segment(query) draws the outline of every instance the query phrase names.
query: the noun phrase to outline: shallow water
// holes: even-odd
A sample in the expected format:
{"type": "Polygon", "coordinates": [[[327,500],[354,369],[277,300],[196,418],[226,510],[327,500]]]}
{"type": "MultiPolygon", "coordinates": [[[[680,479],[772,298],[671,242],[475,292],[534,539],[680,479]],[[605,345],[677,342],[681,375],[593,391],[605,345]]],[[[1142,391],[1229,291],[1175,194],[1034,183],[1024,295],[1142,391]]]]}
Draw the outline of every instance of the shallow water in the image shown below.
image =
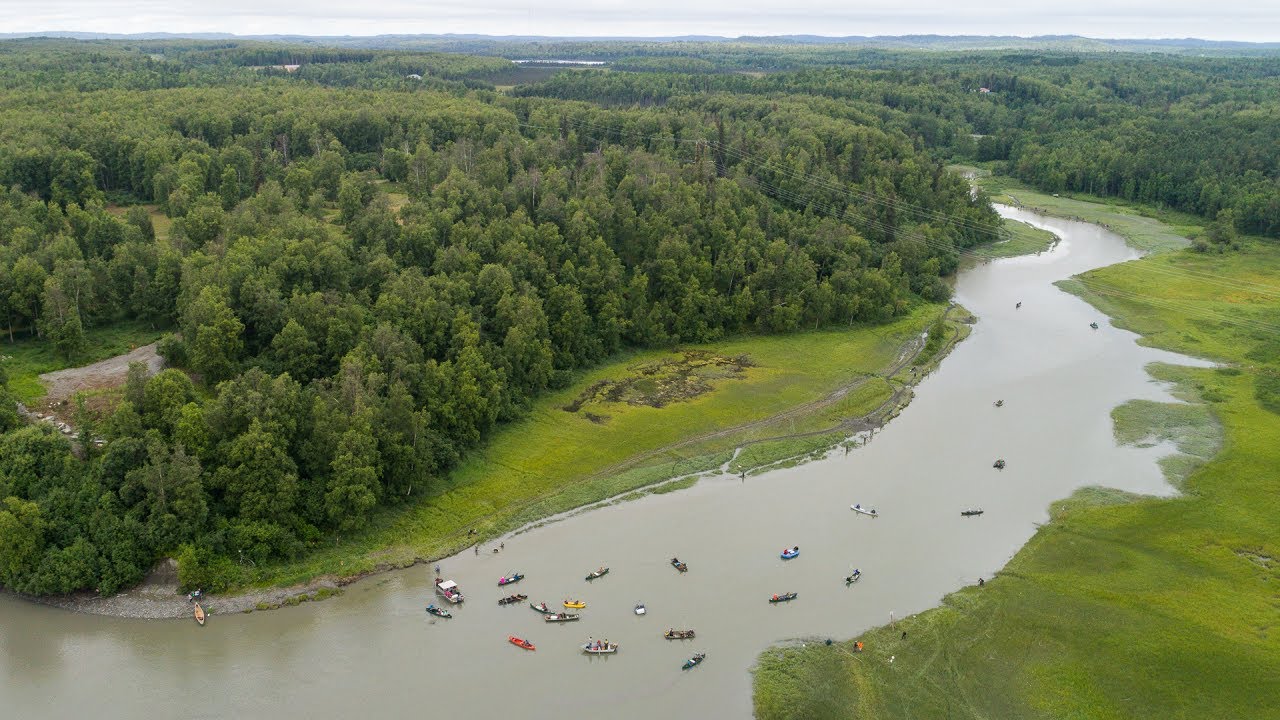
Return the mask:
{"type": "Polygon", "coordinates": [[[615,718],[749,717],[751,708],[749,668],[764,647],[794,638],[844,638],[937,604],[943,595],[998,570],[1047,518],[1047,506],[1080,486],[1097,484],[1143,493],[1171,493],[1153,461],[1169,448],[1120,448],[1113,439],[1109,410],[1130,398],[1171,399],[1142,369],[1149,361],[1204,363],[1139,345],[1086,304],[1051,284],[1078,272],[1138,257],[1119,237],[1096,226],[1002,208],[1001,213],[1052,230],[1064,239],[1048,254],[995,261],[967,269],[958,277],[956,299],[980,318],[972,333],[918,388],[912,404],[862,449],[746,479],[728,476],[702,480],[693,488],[581,513],[508,539],[501,555],[463,553],[440,564],[470,597],[450,621],[430,619],[422,609],[432,597],[428,568],[418,567],[358,583],[337,599],[265,613],[213,618],[204,629],[189,621],[137,621],[77,615],[0,596],[0,706],[5,717],[138,717],[148,713],[192,717],[373,717],[450,712],[469,717],[559,718],[582,707],[615,718]],[[582,622],[548,625],[524,604],[498,608],[496,600],[515,591],[557,605],[568,596],[587,600],[582,622]],[[622,644],[617,656],[587,657],[578,648],[589,635],[622,644]],[[695,641],[666,641],[661,634],[669,627],[697,629],[695,641]],[[529,577],[516,586],[498,589],[497,578],[515,568],[529,577]],[[709,653],[701,667],[681,672],[681,663],[697,650],[709,653]],[[536,643],[537,652],[522,651],[505,642],[511,633],[536,643]],[[863,570],[862,581],[847,589],[841,580],[854,564],[863,570]],[[590,585],[583,575],[603,563],[613,570],[590,585]],[[799,592],[791,604],[770,605],[771,593],[799,592]],[[874,519],[849,511],[854,501],[880,510],[874,519]],[[678,575],[667,563],[674,554],[689,563],[690,572],[678,575]],[[797,544],[801,557],[782,562],[778,552],[797,544]],[[981,517],[960,517],[969,506],[986,509],[981,517]],[[643,618],[631,612],[639,600],[649,607],[643,618]],[[1004,472],[991,468],[996,457],[1008,460],[1004,472]]]}

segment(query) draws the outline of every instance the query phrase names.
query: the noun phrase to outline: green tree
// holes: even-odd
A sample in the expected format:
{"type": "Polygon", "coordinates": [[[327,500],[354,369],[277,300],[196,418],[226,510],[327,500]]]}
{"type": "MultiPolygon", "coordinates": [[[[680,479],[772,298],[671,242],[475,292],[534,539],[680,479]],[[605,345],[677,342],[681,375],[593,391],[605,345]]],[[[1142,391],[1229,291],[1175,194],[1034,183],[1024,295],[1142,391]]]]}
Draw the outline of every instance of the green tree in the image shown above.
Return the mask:
{"type": "Polygon", "coordinates": [[[296,467],[280,437],[267,429],[255,418],[247,431],[228,443],[221,454],[222,464],[214,474],[214,486],[224,489],[226,498],[237,515],[242,518],[289,525],[296,507],[298,483],[296,467]]]}
{"type": "Polygon", "coordinates": [[[20,585],[35,569],[43,549],[45,524],[39,507],[36,503],[9,496],[0,505],[0,584],[10,587],[20,585]]]}
{"type": "Polygon", "coordinates": [[[242,334],[244,326],[227,304],[225,297],[215,286],[205,286],[184,314],[183,327],[188,344],[191,368],[205,375],[211,383],[231,376],[244,346],[242,334]]]}
{"type": "Polygon", "coordinates": [[[331,523],[340,530],[347,531],[358,529],[366,523],[369,511],[375,506],[380,492],[377,445],[372,433],[367,412],[362,412],[353,418],[351,427],[342,434],[331,465],[331,474],[325,499],[326,513],[331,523]]]}

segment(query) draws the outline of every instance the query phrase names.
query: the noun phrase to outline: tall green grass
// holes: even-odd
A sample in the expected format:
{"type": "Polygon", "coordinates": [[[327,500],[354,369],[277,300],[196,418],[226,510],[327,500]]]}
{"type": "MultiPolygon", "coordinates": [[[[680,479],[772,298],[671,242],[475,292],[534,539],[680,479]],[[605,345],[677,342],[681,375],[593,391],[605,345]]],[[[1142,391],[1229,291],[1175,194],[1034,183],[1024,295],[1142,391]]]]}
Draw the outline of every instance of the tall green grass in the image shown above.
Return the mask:
{"type": "MultiPolygon", "coordinates": [[[[618,495],[671,477],[719,468],[738,444],[790,434],[795,423],[807,430],[831,426],[832,408],[827,407],[742,430],[733,429],[818,401],[841,386],[872,376],[893,364],[904,345],[940,316],[941,306],[926,304],[888,325],[814,331],[784,336],[749,336],[690,348],[732,357],[747,354],[753,363],[740,378],[711,378],[712,392],[660,408],[616,402],[595,403],[583,409],[609,418],[602,424],[563,409],[596,381],[625,378],[638,365],[679,356],[667,351],[637,352],[583,374],[572,386],[539,399],[526,417],[499,428],[449,476],[433,487],[416,489],[417,497],[406,506],[379,514],[368,529],[317,548],[301,560],[245,571],[244,582],[259,585],[293,584],[330,574],[347,576],[456,552],[475,540],[466,531],[477,528],[481,540],[544,517],[618,495]]],[[[884,394],[883,382],[870,378],[866,387],[853,390],[837,410],[869,412],[884,394]]],[[[807,452],[807,448],[792,446],[786,451],[807,452]]]]}

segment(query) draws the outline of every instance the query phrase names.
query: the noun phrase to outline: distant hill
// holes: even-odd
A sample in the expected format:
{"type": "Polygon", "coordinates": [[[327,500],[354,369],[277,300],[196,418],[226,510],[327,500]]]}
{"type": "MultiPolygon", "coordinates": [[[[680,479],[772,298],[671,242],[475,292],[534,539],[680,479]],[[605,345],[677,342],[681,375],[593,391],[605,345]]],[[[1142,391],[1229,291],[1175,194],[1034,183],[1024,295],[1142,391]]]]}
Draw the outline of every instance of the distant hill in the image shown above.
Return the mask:
{"type": "Polygon", "coordinates": [[[1156,52],[1186,54],[1271,54],[1280,51],[1280,42],[1257,43],[1253,42],[1208,40],[1194,38],[1124,39],[1093,38],[1071,35],[1048,35],[1031,37],[963,35],[843,36],[797,35],[727,37],[703,35],[648,37],[622,36],[534,36],[466,34],[387,34],[367,36],[313,36],[286,34],[258,35],[239,35],[228,33],[177,33],[155,32],[126,34],[73,31],[50,31],[21,33],[0,33],[0,39],[44,37],[83,40],[250,40],[274,42],[317,43],[355,47],[401,47],[475,43],[487,45],[534,43],[555,43],[560,44],[614,42],[647,43],[733,43],[740,44],[844,46],[904,50],[926,50],[943,51],[1020,49],[1089,52],[1156,52]]]}

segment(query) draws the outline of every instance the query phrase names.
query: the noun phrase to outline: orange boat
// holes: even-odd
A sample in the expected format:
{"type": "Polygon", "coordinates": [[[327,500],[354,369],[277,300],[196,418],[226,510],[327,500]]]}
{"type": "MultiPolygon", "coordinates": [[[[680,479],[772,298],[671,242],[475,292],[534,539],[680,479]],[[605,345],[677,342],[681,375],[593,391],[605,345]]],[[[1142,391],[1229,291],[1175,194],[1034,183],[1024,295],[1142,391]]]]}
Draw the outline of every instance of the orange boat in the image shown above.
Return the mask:
{"type": "Polygon", "coordinates": [[[206,618],[206,614],[204,610],[197,601],[194,605],[194,617],[197,623],[202,626],[205,624],[206,618]]]}
{"type": "Polygon", "coordinates": [[[528,641],[515,636],[509,636],[509,642],[517,646],[531,651],[536,649],[534,645],[528,641]]]}

